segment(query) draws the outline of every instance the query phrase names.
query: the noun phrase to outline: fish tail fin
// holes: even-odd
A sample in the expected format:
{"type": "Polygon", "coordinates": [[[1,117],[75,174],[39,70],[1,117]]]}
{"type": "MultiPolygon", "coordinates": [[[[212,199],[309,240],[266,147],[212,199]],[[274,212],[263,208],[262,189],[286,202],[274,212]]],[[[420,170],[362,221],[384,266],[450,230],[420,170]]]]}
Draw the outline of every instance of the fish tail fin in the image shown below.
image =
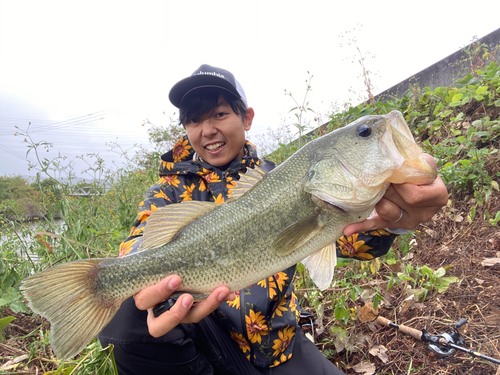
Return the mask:
{"type": "Polygon", "coordinates": [[[88,259],[63,264],[33,275],[23,281],[21,288],[29,303],[30,308],[36,313],[46,318],[51,323],[50,340],[52,349],[58,358],[63,359],[70,358],[77,354],[106,326],[116,313],[122,301],[96,292],[98,272],[92,272],[93,268],[104,259],[88,259]]]}

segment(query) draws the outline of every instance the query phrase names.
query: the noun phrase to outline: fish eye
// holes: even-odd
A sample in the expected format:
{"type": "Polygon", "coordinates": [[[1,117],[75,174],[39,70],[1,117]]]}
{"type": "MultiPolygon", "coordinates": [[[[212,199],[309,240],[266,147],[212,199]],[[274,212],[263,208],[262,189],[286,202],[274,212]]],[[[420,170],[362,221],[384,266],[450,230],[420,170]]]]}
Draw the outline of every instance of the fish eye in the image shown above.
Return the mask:
{"type": "Polygon", "coordinates": [[[372,133],[372,128],[365,124],[360,124],[356,129],[357,135],[364,138],[369,137],[372,133]]]}

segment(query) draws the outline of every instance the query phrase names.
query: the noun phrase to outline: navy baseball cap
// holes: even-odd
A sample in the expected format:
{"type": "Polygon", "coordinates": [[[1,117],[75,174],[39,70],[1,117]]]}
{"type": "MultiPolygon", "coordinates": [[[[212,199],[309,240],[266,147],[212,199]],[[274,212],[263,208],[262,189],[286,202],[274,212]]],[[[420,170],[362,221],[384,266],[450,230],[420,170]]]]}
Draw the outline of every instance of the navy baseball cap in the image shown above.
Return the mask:
{"type": "Polygon", "coordinates": [[[243,101],[247,107],[248,106],[245,94],[243,89],[232,73],[226,70],[205,64],[203,64],[190,76],[180,81],[173,86],[169,94],[169,99],[175,107],[179,108],[183,100],[187,94],[196,89],[213,87],[222,89],[227,91],[243,101]]]}

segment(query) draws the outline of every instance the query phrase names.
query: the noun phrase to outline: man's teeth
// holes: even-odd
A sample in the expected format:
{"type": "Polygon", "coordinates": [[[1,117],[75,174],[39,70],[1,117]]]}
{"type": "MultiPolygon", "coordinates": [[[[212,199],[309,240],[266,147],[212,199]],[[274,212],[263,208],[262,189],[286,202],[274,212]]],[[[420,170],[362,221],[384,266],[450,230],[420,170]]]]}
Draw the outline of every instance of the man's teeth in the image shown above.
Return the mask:
{"type": "Polygon", "coordinates": [[[209,150],[215,150],[223,146],[224,144],[224,142],[219,142],[221,143],[217,143],[204,146],[209,150]]]}

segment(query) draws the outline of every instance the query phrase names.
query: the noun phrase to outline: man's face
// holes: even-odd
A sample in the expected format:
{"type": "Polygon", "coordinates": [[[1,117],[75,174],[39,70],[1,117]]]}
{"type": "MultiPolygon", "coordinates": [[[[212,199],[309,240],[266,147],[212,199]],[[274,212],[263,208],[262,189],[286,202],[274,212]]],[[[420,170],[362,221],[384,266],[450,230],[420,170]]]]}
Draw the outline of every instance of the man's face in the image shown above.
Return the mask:
{"type": "Polygon", "coordinates": [[[234,112],[229,104],[227,104],[221,95],[219,99],[218,106],[212,111],[206,114],[199,119],[195,119],[191,122],[185,125],[186,132],[190,142],[196,153],[206,162],[217,167],[224,166],[236,158],[240,158],[244,157],[245,131],[250,130],[254,114],[253,109],[249,108],[249,113],[243,118],[234,112]]]}

